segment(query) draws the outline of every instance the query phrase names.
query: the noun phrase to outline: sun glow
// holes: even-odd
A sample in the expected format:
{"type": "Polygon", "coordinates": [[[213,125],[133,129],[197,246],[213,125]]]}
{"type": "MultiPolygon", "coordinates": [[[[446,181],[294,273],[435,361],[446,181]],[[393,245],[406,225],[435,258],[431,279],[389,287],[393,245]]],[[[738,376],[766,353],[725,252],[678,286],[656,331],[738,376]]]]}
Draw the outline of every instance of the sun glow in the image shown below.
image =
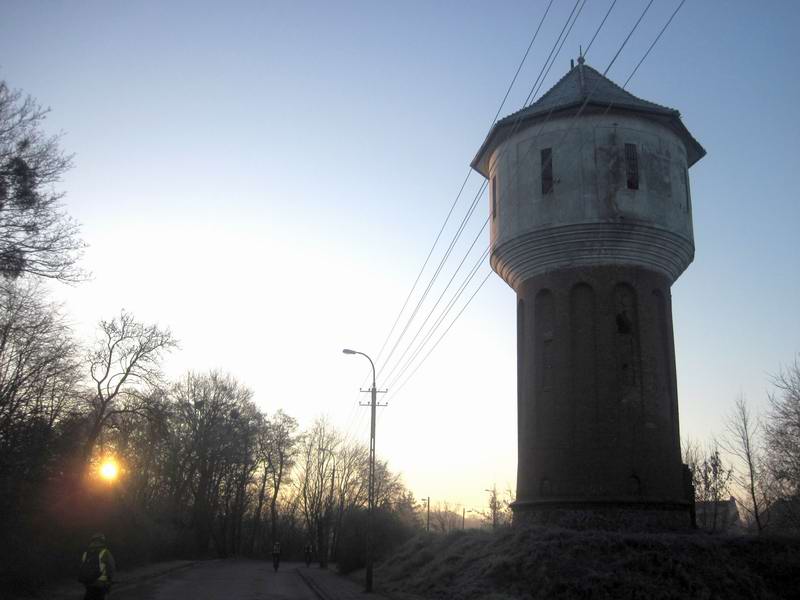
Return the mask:
{"type": "Polygon", "coordinates": [[[118,476],[119,470],[117,463],[112,459],[107,459],[101,464],[99,471],[100,476],[107,481],[111,482],[115,480],[118,476]]]}

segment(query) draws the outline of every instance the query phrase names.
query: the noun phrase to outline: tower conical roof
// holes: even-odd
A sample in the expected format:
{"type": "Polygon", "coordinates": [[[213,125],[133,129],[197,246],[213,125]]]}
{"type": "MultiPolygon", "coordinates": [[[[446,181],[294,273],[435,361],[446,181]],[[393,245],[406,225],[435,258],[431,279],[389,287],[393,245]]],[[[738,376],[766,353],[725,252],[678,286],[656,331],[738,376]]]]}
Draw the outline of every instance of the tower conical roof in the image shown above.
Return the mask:
{"type": "Polygon", "coordinates": [[[678,134],[686,146],[689,167],[705,155],[705,150],[691,135],[681,121],[679,111],[639,98],[628,92],[590,66],[583,64],[582,57],[555,85],[532,104],[497,121],[493,126],[471,164],[473,168],[487,177],[488,171],[486,163],[492,150],[506,138],[536,123],[551,117],[576,116],[582,105],[586,104],[582,114],[593,112],[589,109],[599,107],[610,111],[639,113],[645,117],[662,122],[678,134]],[[558,114],[568,110],[567,115],[558,114]]]}

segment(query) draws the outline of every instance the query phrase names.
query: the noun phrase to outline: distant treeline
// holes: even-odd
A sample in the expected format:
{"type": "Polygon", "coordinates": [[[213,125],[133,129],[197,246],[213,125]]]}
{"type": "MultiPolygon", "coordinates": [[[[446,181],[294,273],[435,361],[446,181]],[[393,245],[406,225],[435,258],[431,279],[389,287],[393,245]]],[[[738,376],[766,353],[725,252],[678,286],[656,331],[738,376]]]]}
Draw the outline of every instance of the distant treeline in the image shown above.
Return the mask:
{"type": "MultiPolygon", "coordinates": [[[[60,135],[47,135],[42,126],[49,110],[0,81],[0,540],[0,590],[30,589],[59,576],[73,576],[88,536],[97,530],[106,533],[120,567],[165,557],[269,553],[275,541],[281,542],[284,555],[297,558],[308,543],[322,563],[333,557],[354,567],[363,562],[364,518],[367,496],[368,453],[362,444],[353,443],[321,419],[302,432],[293,418],[279,410],[267,414],[254,405],[251,391],[231,377],[218,372],[190,373],[174,383],[163,379],[160,366],[164,355],[178,345],[168,329],[138,321],[127,311],[100,323],[95,341],[76,340],[60,307],[51,301],[43,281],[79,283],[87,278],[79,263],[84,247],[77,224],[65,212],[57,185],[73,161],[60,147],[60,135]],[[98,476],[104,460],[116,460],[120,473],[111,481],[98,476]]],[[[379,552],[417,527],[414,500],[383,462],[377,464],[375,485],[379,552]]]]}
{"type": "MultiPolygon", "coordinates": [[[[177,382],[164,381],[158,367],[163,354],[176,346],[170,331],[138,322],[129,312],[101,323],[95,343],[87,349],[73,339],[60,311],[44,299],[44,291],[35,285],[6,281],[0,285],[0,529],[4,587],[32,586],[60,575],[72,575],[86,538],[97,530],[105,532],[121,565],[176,556],[268,555],[274,542],[280,542],[284,556],[299,558],[309,543],[322,564],[333,558],[355,566],[363,563],[368,482],[368,451],[363,444],[352,442],[321,419],[302,432],[294,419],[279,409],[269,415],[253,404],[251,391],[231,377],[215,372],[187,375],[177,382]],[[100,476],[100,466],[105,460],[116,460],[120,474],[111,481],[100,476]]],[[[406,539],[421,525],[415,500],[384,462],[377,461],[375,490],[379,551],[406,539]]]]}
{"type": "Polygon", "coordinates": [[[683,457],[690,470],[695,491],[697,526],[712,533],[743,529],[758,533],[766,532],[783,534],[800,532],[800,355],[791,364],[780,369],[770,379],[771,387],[766,411],[762,414],[754,413],[743,396],[738,397],[727,417],[709,427],[722,431],[718,436],[711,434],[705,444],[690,441],[684,442],[683,457]],[[742,523],[734,518],[737,511],[742,523]]]}

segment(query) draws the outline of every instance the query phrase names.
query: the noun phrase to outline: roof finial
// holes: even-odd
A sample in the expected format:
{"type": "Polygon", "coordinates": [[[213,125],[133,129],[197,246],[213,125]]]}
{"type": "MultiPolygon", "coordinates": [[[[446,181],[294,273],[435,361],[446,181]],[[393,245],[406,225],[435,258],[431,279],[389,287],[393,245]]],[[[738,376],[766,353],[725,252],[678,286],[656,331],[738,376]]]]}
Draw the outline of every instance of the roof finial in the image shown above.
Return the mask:
{"type": "Polygon", "coordinates": [[[585,60],[582,53],[582,46],[579,45],[579,54],[578,63],[579,65],[583,65],[585,61],[585,60]]]}

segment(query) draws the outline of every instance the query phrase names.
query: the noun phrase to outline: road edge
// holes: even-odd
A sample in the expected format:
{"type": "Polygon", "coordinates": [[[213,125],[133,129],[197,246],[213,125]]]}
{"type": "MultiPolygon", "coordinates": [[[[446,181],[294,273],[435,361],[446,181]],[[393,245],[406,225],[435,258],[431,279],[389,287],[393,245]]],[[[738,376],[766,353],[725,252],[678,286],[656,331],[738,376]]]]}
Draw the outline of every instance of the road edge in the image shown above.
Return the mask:
{"type": "Polygon", "coordinates": [[[334,600],[329,596],[328,596],[316,582],[310,577],[306,576],[300,568],[295,568],[294,570],[305,584],[309,587],[316,596],[321,600],[334,600]]]}

